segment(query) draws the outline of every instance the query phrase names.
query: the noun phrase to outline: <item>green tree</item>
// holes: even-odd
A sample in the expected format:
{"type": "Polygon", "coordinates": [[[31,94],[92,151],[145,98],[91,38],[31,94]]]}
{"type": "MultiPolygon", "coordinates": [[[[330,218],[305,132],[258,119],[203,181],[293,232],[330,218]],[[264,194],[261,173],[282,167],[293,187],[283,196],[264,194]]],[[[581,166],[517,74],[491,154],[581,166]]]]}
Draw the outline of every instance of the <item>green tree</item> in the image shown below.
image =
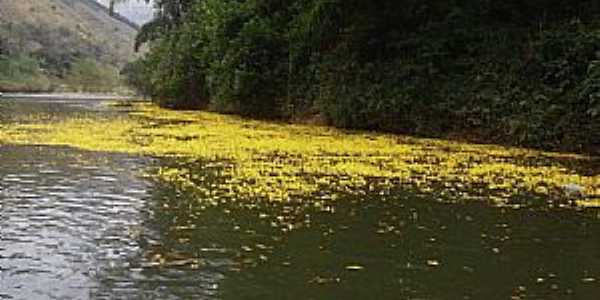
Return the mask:
{"type": "Polygon", "coordinates": [[[135,47],[145,44],[150,48],[141,64],[147,84],[131,79],[148,91],[158,103],[172,107],[204,107],[262,117],[295,118],[317,114],[336,126],[443,136],[450,131],[471,132],[500,141],[509,141],[524,145],[550,147],[579,140],[588,145],[593,143],[585,132],[598,123],[596,63],[600,49],[597,39],[599,27],[595,17],[600,13],[600,2],[588,0],[482,1],[349,0],[158,0],[156,18],[141,28],[135,47]]]}

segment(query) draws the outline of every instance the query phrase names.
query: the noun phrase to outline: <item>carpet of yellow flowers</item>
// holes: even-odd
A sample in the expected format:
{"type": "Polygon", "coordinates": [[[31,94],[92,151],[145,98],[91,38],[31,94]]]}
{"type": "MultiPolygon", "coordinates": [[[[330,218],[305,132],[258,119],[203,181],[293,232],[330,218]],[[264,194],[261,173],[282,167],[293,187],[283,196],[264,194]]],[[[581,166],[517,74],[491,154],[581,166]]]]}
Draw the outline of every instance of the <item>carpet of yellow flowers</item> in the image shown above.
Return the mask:
{"type": "Polygon", "coordinates": [[[218,180],[200,168],[162,167],[155,172],[158,178],[194,190],[206,201],[257,199],[268,201],[287,201],[307,199],[317,202],[333,200],[344,194],[390,193],[397,188],[409,188],[425,194],[430,194],[442,200],[458,201],[481,200],[497,205],[522,205],[521,199],[535,199],[555,203],[566,203],[571,196],[579,206],[600,207],[600,177],[597,158],[581,155],[546,152],[524,149],[363,132],[344,131],[327,127],[267,122],[205,112],[165,110],[149,104],[140,103],[123,109],[128,110],[115,117],[100,117],[90,114],[59,120],[43,115],[32,115],[18,122],[0,125],[0,144],[42,145],[65,145],[93,151],[108,151],[176,158],[180,161],[202,162],[207,169],[218,170],[218,180]],[[583,188],[583,195],[568,196],[563,188],[570,184],[583,188]]]}

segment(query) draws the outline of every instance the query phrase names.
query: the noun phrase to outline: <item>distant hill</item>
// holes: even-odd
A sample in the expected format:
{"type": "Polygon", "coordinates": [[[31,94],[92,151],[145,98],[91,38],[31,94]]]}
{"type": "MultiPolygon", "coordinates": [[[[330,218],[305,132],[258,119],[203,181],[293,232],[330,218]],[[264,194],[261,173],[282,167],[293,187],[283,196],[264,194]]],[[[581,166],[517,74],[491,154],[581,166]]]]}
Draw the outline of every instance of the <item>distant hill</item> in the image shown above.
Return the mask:
{"type": "Polygon", "coordinates": [[[118,70],[136,57],[133,47],[138,25],[119,15],[110,16],[106,7],[93,0],[0,0],[0,90],[24,90],[29,91],[63,89],[77,89],[96,90],[119,85],[118,70]]]}
{"type": "Polygon", "coordinates": [[[133,42],[137,31],[129,24],[115,19],[92,0],[2,0],[0,4],[0,37],[4,48],[8,51],[15,51],[31,53],[50,61],[63,58],[76,57],[92,57],[102,62],[118,65],[122,65],[134,57],[133,42]]]}

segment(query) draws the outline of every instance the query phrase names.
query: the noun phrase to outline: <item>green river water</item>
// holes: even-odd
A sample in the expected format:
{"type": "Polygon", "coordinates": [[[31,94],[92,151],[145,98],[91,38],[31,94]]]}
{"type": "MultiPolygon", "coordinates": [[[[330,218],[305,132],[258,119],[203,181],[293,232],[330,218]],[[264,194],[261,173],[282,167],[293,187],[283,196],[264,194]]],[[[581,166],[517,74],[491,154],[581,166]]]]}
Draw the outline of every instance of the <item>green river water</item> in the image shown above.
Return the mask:
{"type": "MultiPolygon", "coordinates": [[[[144,175],[161,166],[176,164],[172,160],[115,153],[91,152],[65,147],[0,145],[0,299],[418,299],[600,299],[600,208],[583,209],[539,207],[502,208],[476,202],[461,204],[440,202],[404,189],[388,195],[347,196],[325,209],[290,203],[255,204],[246,206],[229,203],[206,207],[193,194],[144,175]],[[285,218],[288,227],[274,226],[274,222],[285,218]]],[[[18,122],[19,116],[42,112],[52,118],[64,118],[84,112],[109,116],[122,114],[96,101],[3,100],[0,104],[0,123],[18,122]]],[[[203,164],[186,166],[197,172],[204,172],[203,164]]]]}

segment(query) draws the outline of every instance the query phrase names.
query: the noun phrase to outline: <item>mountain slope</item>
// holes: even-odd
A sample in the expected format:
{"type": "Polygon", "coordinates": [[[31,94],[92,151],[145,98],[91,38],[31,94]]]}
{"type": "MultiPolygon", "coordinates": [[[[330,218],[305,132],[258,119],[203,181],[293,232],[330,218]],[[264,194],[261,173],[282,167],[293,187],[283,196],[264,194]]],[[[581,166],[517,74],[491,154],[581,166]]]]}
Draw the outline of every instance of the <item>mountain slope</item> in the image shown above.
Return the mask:
{"type": "Polygon", "coordinates": [[[62,58],[67,59],[75,57],[91,57],[105,63],[120,65],[131,59],[134,55],[132,46],[136,30],[130,26],[111,17],[103,10],[90,4],[91,0],[0,0],[0,35],[3,47],[9,51],[30,53],[50,61],[62,58]]]}
{"type": "Polygon", "coordinates": [[[118,15],[110,16],[107,9],[93,0],[0,0],[0,91],[77,91],[104,92],[122,90],[123,85],[118,71],[128,62],[136,57],[133,47],[137,25],[118,15]]]}

